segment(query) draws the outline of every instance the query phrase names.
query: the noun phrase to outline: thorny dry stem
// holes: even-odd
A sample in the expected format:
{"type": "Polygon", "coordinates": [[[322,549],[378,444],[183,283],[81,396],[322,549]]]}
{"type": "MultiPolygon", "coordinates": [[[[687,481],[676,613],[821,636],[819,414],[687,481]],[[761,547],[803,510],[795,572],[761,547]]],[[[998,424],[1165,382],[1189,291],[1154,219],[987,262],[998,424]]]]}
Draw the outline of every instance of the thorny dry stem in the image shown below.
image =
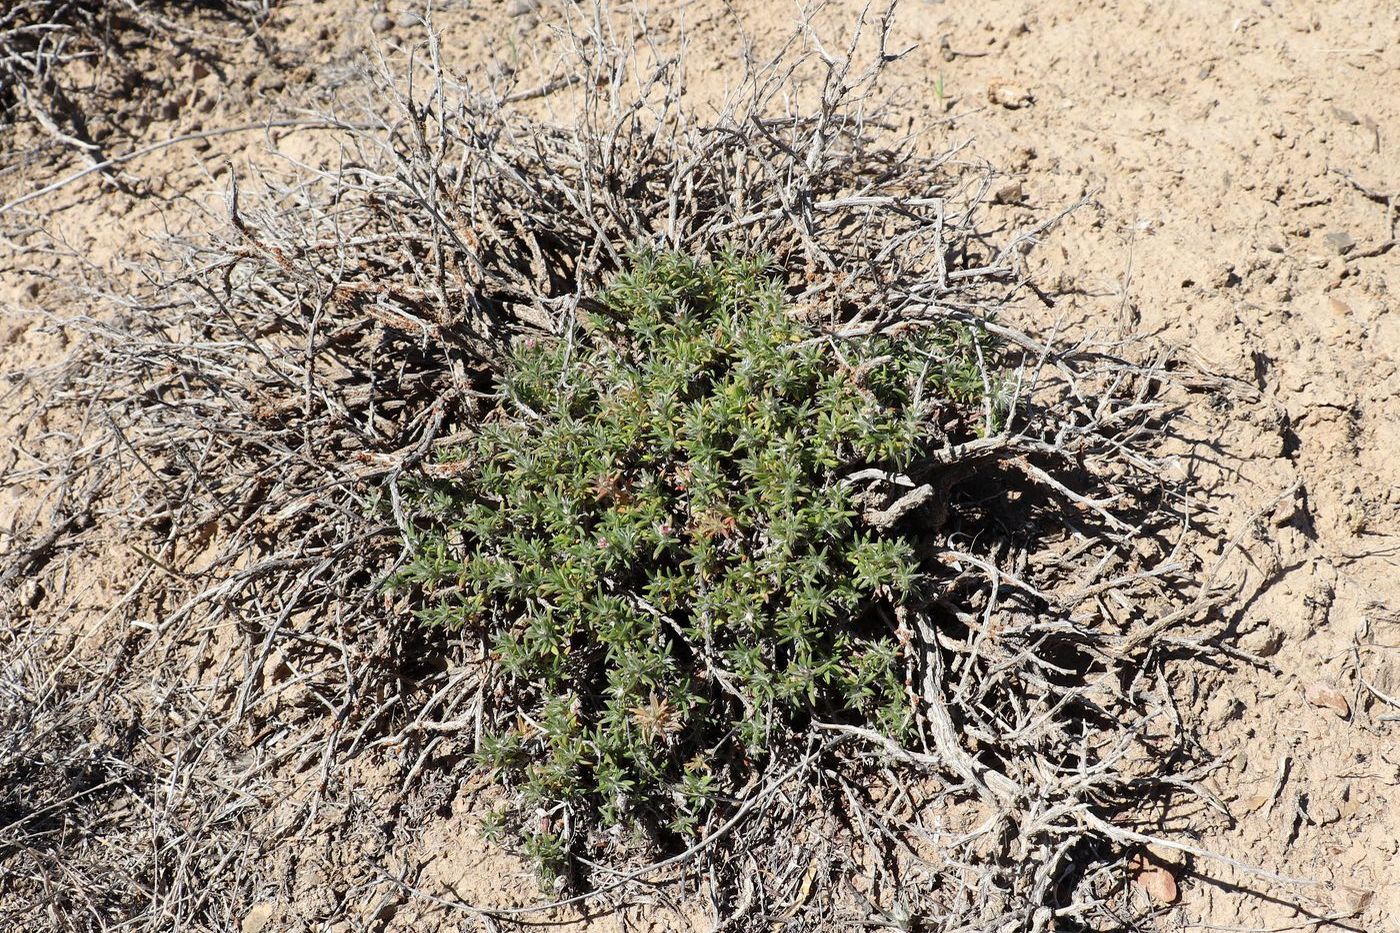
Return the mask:
{"type": "Polygon", "coordinates": [[[862,477],[893,509],[913,488],[931,520],[927,558],[945,568],[938,598],[897,618],[924,738],[912,749],[861,729],[822,722],[722,808],[698,845],[647,864],[593,866],[594,889],[521,911],[472,906],[420,887],[412,870],[370,872],[356,890],[372,901],[419,897],[459,906],[490,925],[588,901],[617,904],[671,881],[709,898],[723,929],[874,927],[1043,931],[1064,923],[1108,928],[1134,913],[1123,883],[1142,801],[1200,794],[1213,764],[1175,708],[1169,665],[1213,651],[1207,640],[1171,640],[1231,594],[1212,577],[1195,589],[1189,500],[1154,453],[1170,429],[1170,361],[1127,345],[1039,338],[996,317],[1025,287],[1024,257],[1066,214],[996,237],[986,231],[989,172],[888,129],[892,9],[864,22],[840,52],[805,28],[770,62],[750,56],[743,84],[706,119],[686,103],[685,58],[630,41],[641,15],[582,5],[561,11],[559,76],[538,88],[457,83],[442,67],[432,37],[408,65],[374,59],[299,118],[338,128],[339,154],[328,169],[295,163],[281,176],[229,181],[226,234],[169,243],[145,290],[105,293],[106,313],[51,322],[83,336],[63,365],[27,374],[4,404],[29,413],[0,485],[33,493],[7,535],[0,593],[9,593],[0,742],[11,742],[0,779],[0,918],[66,889],[78,892],[55,929],[229,930],[251,899],[288,893],[270,858],[332,819],[373,811],[353,787],[357,761],[391,762],[402,797],[381,847],[402,843],[416,800],[433,801],[468,779],[446,769],[480,739],[492,663],[481,648],[420,631],[380,585],[403,557],[399,479],[466,434],[491,403],[503,350],[522,332],[561,330],[637,243],[708,255],[734,243],[773,256],[797,304],[830,339],[956,320],[979,323],[1019,361],[1015,415],[1002,432],[937,454],[907,477],[862,477]],[[120,602],[85,637],[108,648],[95,652],[39,626],[40,579],[66,572],[95,529],[120,532],[143,560],[120,602]],[[64,786],[30,768],[60,761],[64,786]]]}

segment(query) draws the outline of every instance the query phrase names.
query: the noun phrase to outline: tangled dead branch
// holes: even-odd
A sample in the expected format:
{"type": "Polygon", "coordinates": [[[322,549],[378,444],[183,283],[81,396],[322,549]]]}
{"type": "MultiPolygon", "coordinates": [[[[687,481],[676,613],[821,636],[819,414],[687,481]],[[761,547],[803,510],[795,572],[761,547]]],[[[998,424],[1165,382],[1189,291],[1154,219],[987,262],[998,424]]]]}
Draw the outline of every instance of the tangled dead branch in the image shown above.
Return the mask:
{"type": "MultiPolygon", "coordinates": [[[[21,123],[38,128],[43,138],[82,158],[90,166],[101,165],[118,120],[119,103],[144,87],[143,67],[132,54],[135,49],[181,48],[183,55],[209,57],[213,43],[208,34],[194,34],[180,18],[167,15],[168,0],[13,0],[0,11],[0,126],[10,129],[21,123]]],[[[222,0],[207,6],[212,10],[250,24],[268,15],[271,0],[222,0]]],[[[4,152],[7,160],[20,152],[4,152]]]]}
{"type": "MultiPolygon", "coordinates": [[[[995,237],[985,219],[990,174],[888,128],[891,10],[833,54],[804,31],[773,61],[751,58],[742,84],[705,120],[686,98],[685,58],[623,40],[637,23],[607,8],[566,10],[556,75],[538,89],[459,83],[443,70],[431,32],[417,65],[370,64],[323,101],[318,118],[341,127],[339,159],[228,187],[228,230],[205,239],[172,242],[147,291],[107,296],[119,313],[74,322],[88,337],[66,366],[21,385],[27,405],[89,412],[61,460],[32,448],[13,460],[4,482],[64,490],[51,510],[21,517],[6,559],[28,576],[72,536],[56,527],[118,527],[144,554],[124,683],[154,684],[139,718],[158,783],[198,789],[208,823],[178,833],[180,876],[150,881],[148,929],[218,927],[240,892],[289,885],[259,871],[269,852],[315,827],[347,799],[354,762],[376,756],[395,765],[396,786],[411,796],[478,740],[491,663],[476,644],[454,644],[416,628],[381,585],[404,558],[400,479],[467,434],[492,403],[502,353],[521,333],[564,330],[629,248],[642,243],[704,256],[736,243],[773,257],[794,303],[833,339],[947,320],[977,321],[1011,348],[1017,369],[1011,420],[983,438],[943,449],[916,477],[863,476],[888,521],[933,508],[925,558],[942,569],[938,597],[893,619],[904,642],[923,740],[913,749],[852,726],[820,722],[737,794],[695,847],[648,864],[594,865],[595,891],[564,895],[551,909],[674,879],[709,896],[725,928],[827,929],[855,924],[945,929],[1047,930],[1061,924],[1109,927],[1128,914],[1124,839],[1102,830],[1184,793],[1199,794],[1209,762],[1174,706],[1170,663],[1207,648],[1173,633],[1204,615],[1224,592],[1191,584],[1188,501],[1153,454],[1169,427],[1166,362],[1086,338],[1069,344],[1019,328],[998,315],[1025,287],[1024,256],[1065,214],[995,237]],[[214,838],[245,840],[216,858],[214,838]]],[[[422,893],[404,872],[377,878],[396,898],[422,893]]],[[[501,922],[542,910],[454,905],[501,922]]]]}
{"type": "Polygon", "coordinates": [[[47,632],[35,626],[18,625],[0,634],[5,661],[0,670],[0,927],[19,930],[92,931],[119,928],[141,917],[149,928],[180,929],[193,918],[220,918],[233,929],[237,906],[248,892],[240,877],[250,848],[229,826],[230,800],[202,776],[187,784],[180,779],[199,772],[177,761],[191,750],[179,733],[162,735],[145,725],[142,712],[119,688],[125,676],[126,645],[109,645],[110,655],[81,660],[72,633],[47,632]],[[199,879],[213,874],[221,879],[217,888],[202,887],[199,879]]]}

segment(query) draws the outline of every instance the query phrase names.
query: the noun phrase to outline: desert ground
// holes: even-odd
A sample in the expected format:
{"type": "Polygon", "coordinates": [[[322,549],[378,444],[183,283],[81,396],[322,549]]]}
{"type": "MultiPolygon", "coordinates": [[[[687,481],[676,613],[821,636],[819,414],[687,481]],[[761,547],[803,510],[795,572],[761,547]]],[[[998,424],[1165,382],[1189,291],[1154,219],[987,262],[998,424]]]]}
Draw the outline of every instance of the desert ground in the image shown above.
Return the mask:
{"type": "MultiPolygon", "coordinates": [[[[1333,3],[1261,0],[1094,3],[1083,0],[976,3],[910,0],[897,7],[890,43],[906,54],[889,68],[901,119],[930,146],[991,172],[997,192],[992,223],[1015,229],[1084,201],[1025,254],[1026,271],[1047,299],[1028,293],[1004,313],[1020,324],[1146,341],[1215,381],[1213,390],[1184,392],[1170,454],[1190,488],[1201,559],[1234,593],[1204,624],[1203,635],[1230,643],[1241,655],[1193,668],[1176,687],[1180,717],[1194,722],[1216,767],[1201,780],[1201,805],[1168,814],[1155,834],[1178,841],[1128,887],[1149,910],[1132,929],[1400,931],[1400,378],[1400,6],[1380,0],[1333,3]]],[[[0,489],[0,625],[42,622],[62,665],[101,670],[162,607],[126,597],[140,579],[179,572],[151,562],[138,536],[60,527],[42,567],[21,556],[54,504],[26,468],[36,429],[25,388],[68,358],[67,320],[98,313],[110,280],[135,281],[162,237],[226,228],[230,173],[246,188],[290,167],[334,156],[333,133],[276,123],[329,95],[364,53],[389,57],[424,40],[422,10],[406,3],[277,0],[253,31],[205,10],[166,12],[184,30],[163,48],[129,50],[148,80],[91,121],[110,157],[188,136],[120,163],[120,175],[93,171],[0,213],[0,462],[9,477],[0,489]]],[[[517,908],[539,897],[527,868],[482,836],[474,789],[440,779],[399,805],[405,830],[363,819],[399,787],[403,775],[368,756],[349,771],[347,793],[324,812],[297,817],[298,834],[256,885],[230,882],[221,929],[257,931],[506,929],[535,915],[483,914],[454,903],[517,908]]],[[[556,1],[447,0],[431,10],[445,66],[469,80],[511,79],[524,89],[549,85],[556,1]]],[[[644,41],[687,50],[694,99],[718,98],[733,74],[740,49],[777,43],[808,12],[793,4],[699,1],[648,5],[644,41]]],[[[86,169],[85,157],[31,125],[0,138],[0,203],[10,203],[86,169]]],[[[589,930],[718,928],[702,897],[650,901],[548,915],[548,922],[589,930]]],[[[16,914],[18,885],[0,858],[0,927],[17,930],[90,928],[60,917],[82,899],[55,894],[47,916],[16,914]]],[[[820,29],[839,36],[861,5],[841,0],[813,12],[820,29]]],[[[45,413],[43,435],[82,436],[84,412],[45,413]]],[[[96,727],[120,732],[126,708],[154,700],[108,697],[96,727]]],[[[207,929],[172,916],[139,929],[207,929]]],[[[202,651],[238,651],[211,632],[202,651]]],[[[548,93],[526,105],[550,111],[548,93]]],[[[96,526],[120,520],[99,510],[96,526]]]]}

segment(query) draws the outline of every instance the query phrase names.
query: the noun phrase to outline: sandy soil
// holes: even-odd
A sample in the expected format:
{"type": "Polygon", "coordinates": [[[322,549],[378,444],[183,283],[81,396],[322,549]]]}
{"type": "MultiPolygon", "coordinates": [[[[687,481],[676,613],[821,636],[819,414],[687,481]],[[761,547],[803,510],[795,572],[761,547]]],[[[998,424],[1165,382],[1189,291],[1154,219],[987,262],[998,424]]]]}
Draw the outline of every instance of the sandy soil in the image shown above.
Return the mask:
{"type": "MultiPolygon", "coordinates": [[[[931,146],[969,141],[964,157],[987,162],[1005,172],[1008,223],[1042,216],[1086,194],[1093,200],[1029,257],[1056,303],[1028,303],[1013,313],[1068,328],[1155,335],[1187,358],[1248,388],[1237,393],[1187,396],[1179,463],[1198,488],[1197,513],[1224,540],[1239,535],[1252,559],[1226,563],[1242,598],[1221,620],[1262,663],[1202,674],[1187,690],[1223,764],[1207,788],[1220,802],[1163,828],[1178,839],[1307,884],[1282,884],[1218,862],[1170,853],[1181,896],[1158,920],[1162,929],[1303,930],[1316,923],[1358,930],[1400,930],[1400,705],[1400,617],[1400,250],[1395,244],[1400,175],[1400,7],[1384,0],[1331,4],[1187,0],[1171,3],[1049,0],[1043,3],[911,3],[900,10],[896,35],[913,47],[897,68],[911,125],[927,127],[931,146]],[[1346,715],[1323,703],[1326,685],[1341,691],[1346,715]]],[[[0,244],[0,366],[13,375],[60,359],[63,339],[42,333],[34,311],[66,313],[46,303],[55,276],[71,284],[85,261],[110,271],[143,255],[147,237],[165,229],[216,223],[225,167],[273,166],[268,137],[235,134],[177,146],[125,166],[161,196],[131,197],[86,179],[25,207],[37,213],[0,222],[44,227],[0,244]]],[[[364,44],[409,41],[418,27],[376,4],[287,0],[263,30],[276,53],[234,48],[222,73],[171,58],[165,78],[173,109],[131,102],[149,114],[130,145],[258,120],[313,81],[334,81],[335,66],[364,44]],[[388,29],[370,28],[378,12],[388,12],[388,29]]],[[[531,896],[524,870],[479,840],[473,811],[447,800],[422,834],[396,850],[426,890],[509,905],[531,896]]],[[[797,12],[787,5],[699,2],[656,5],[651,20],[661,42],[689,34],[697,95],[721,88],[741,31],[761,42],[787,32],[797,12]]],[[[537,65],[529,50],[548,50],[551,6],[521,17],[492,4],[450,7],[440,14],[449,66],[476,74],[511,59],[527,73],[537,65]]],[[[348,841],[328,838],[291,881],[307,898],[256,905],[243,930],[294,929],[318,915],[308,893],[370,878],[348,841]]],[[[458,929],[462,918],[423,903],[379,916],[384,929],[458,929]]],[[[0,202],[46,183],[77,165],[43,161],[0,174],[0,202]]],[[[119,553],[72,600],[97,611],[116,600],[119,553]]],[[[680,929],[678,916],[644,907],[585,926],[680,929]]],[[[842,1],[825,18],[853,17],[859,5],[842,1]]],[[[317,144],[287,137],[299,153],[317,144]]],[[[16,516],[36,503],[10,502],[16,516]]]]}

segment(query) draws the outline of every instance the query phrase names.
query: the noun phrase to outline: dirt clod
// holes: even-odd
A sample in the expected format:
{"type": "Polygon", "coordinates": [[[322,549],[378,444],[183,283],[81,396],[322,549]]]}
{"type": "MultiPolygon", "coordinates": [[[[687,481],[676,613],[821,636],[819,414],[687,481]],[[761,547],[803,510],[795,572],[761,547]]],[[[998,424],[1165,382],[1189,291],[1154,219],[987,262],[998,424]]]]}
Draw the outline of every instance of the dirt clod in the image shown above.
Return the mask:
{"type": "Polygon", "coordinates": [[[275,919],[277,910],[275,903],[265,901],[253,905],[244,916],[241,926],[241,933],[263,933],[272,929],[272,924],[275,919]]]}
{"type": "Polygon", "coordinates": [[[1242,649],[1260,658],[1269,658],[1277,655],[1284,643],[1284,634],[1274,626],[1265,624],[1243,636],[1240,643],[1242,649]]]}

